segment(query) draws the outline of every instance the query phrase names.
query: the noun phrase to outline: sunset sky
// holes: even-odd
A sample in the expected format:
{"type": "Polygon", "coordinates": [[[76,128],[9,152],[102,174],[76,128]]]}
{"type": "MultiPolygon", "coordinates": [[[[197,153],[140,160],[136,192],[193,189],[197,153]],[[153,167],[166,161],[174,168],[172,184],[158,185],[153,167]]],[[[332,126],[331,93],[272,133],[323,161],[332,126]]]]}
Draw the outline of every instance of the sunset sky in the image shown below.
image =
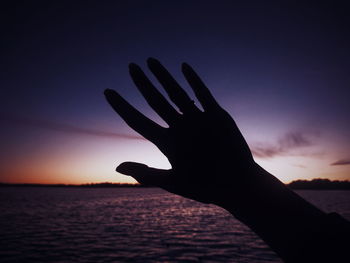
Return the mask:
{"type": "Polygon", "coordinates": [[[324,178],[350,180],[350,38],[348,9],[335,1],[324,4],[314,1],[300,1],[300,5],[279,1],[241,1],[245,4],[232,1],[149,1],[30,1],[1,8],[1,49],[0,160],[0,182],[23,183],[79,183],[102,182],[136,182],[131,178],[117,173],[114,168],[123,161],[135,161],[162,168],[170,167],[166,159],[154,146],[128,127],[106,102],[102,92],[107,88],[116,89],[131,103],[151,118],[164,125],[160,119],[150,108],[134,86],[128,74],[128,63],[133,62],[143,67],[155,84],[159,86],[146,67],[146,58],[153,57],[159,59],[173,74],[188,92],[193,96],[180,71],[181,62],[187,62],[195,68],[222,106],[233,116],[246,139],[258,163],[284,182],[300,179],[324,178]]]}

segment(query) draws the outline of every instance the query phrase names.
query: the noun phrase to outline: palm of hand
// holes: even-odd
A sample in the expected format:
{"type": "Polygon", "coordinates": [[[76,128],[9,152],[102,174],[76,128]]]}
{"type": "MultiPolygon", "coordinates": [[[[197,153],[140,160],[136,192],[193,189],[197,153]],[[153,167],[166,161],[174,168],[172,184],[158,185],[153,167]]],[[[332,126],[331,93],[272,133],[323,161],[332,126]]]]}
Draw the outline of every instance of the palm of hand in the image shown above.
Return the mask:
{"type": "Polygon", "coordinates": [[[118,171],[132,176],[142,184],[148,184],[161,187],[171,192],[203,202],[216,202],[216,197],[225,187],[239,187],[241,182],[245,180],[244,176],[248,174],[254,163],[250,150],[234,121],[227,112],[220,107],[192,68],[185,63],[182,68],[184,74],[202,105],[205,112],[199,110],[185,92],[158,61],[150,58],[148,65],[167,92],[170,98],[179,108],[182,114],[178,113],[156,89],[139,67],[134,64],[130,64],[130,73],[136,85],[152,108],[169,124],[169,128],[164,128],[151,121],[126,102],[119,94],[108,89],[105,93],[108,101],[116,111],[130,126],[156,145],[168,159],[172,167],[169,171],[147,167],[146,165],[128,162],[121,164],[117,169],[118,171]]]}

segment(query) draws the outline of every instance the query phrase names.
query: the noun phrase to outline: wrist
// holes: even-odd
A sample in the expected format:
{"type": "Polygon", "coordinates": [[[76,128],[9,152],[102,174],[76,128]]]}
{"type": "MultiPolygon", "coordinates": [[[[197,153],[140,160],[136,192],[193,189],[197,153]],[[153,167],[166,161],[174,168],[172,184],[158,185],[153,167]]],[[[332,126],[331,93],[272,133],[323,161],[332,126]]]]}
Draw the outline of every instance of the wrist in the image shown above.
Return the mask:
{"type": "Polygon", "coordinates": [[[226,197],[228,201],[223,202],[219,205],[231,213],[240,221],[248,226],[279,254],[283,258],[297,257],[308,245],[308,242],[314,238],[319,229],[315,224],[322,221],[326,214],[302,198],[283,184],[279,180],[257,165],[255,170],[253,170],[253,174],[247,177],[254,178],[254,182],[247,181],[245,186],[241,189],[232,192],[226,197]],[[288,247],[292,244],[295,249],[293,251],[288,247]]]}
{"type": "Polygon", "coordinates": [[[255,163],[251,170],[244,176],[245,180],[241,180],[239,186],[233,186],[230,191],[226,191],[226,200],[217,205],[222,207],[238,217],[248,216],[253,213],[260,216],[267,216],[274,213],[297,216],[299,214],[311,216],[317,216],[325,214],[320,210],[302,198],[283,183],[282,182],[255,163]]]}

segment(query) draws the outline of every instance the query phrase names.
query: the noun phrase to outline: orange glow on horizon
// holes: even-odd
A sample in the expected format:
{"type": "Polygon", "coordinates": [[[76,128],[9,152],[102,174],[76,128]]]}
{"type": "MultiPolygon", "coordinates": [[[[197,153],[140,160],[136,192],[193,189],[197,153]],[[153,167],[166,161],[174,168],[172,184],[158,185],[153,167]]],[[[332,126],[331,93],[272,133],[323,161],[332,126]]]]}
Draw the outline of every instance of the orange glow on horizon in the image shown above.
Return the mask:
{"type": "MultiPolygon", "coordinates": [[[[150,166],[165,168],[170,168],[165,157],[154,147],[145,142],[141,143],[125,143],[121,150],[122,154],[113,149],[115,145],[110,145],[102,144],[99,148],[93,147],[90,151],[75,149],[77,150],[64,155],[58,153],[45,156],[37,155],[27,159],[18,161],[15,166],[8,166],[2,169],[3,178],[1,182],[6,183],[26,183],[49,184],[79,184],[109,182],[114,183],[136,183],[136,181],[131,177],[120,174],[115,171],[116,166],[123,161],[133,161],[145,163],[150,166]]],[[[288,183],[294,180],[302,179],[327,178],[333,180],[349,180],[349,168],[344,166],[334,167],[330,166],[323,160],[301,157],[278,157],[270,159],[257,159],[257,162],[265,169],[271,173],[283,182],[288,183]]]]}
{"type": "MultiPolygon", "coordinates": [[[[124,139],[98,138],[90,136],[68,136],[55,134],[48,142],[42,141],[41,136],[37,141],[31,142],[30,146],[19,149],[1,163],[1,178],[0,182],[9,183],[67,184],[79,184],[109,182],[114,183],[137,183],[133,178],[118,173],[114,170],[121,162],[132,161],[144,163],[152,167],[170,169],[167,159],[155,146],[146,140],[130,140],[124,139]]],[[[300,179],[327,178],[331,180],[350,180],[350,165],[331,166],[330,163],[337,159],[333,156],[277,156],[272,158],[255,159],[261,166],[285,183],[300,179]]]]}

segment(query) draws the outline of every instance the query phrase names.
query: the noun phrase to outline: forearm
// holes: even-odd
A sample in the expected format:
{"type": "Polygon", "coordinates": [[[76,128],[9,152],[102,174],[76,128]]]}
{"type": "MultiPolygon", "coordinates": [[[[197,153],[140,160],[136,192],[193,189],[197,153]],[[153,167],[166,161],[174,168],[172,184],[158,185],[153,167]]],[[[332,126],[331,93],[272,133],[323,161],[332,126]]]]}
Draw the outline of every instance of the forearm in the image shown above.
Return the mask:
{"type": "Polygon", "coordinates": [[[330,238],[336,238],[335,242],[340,242],[339,235],[332,232],[337,226],[332,226],[326,214],[299,196],[270,174],[258,166],[256,170],[258,181],[238,194],[241,196],[236,198],[244,198],[244,201],[238,202],[228,202],[222,206],[231,213],[238,219],[249,227],[256,233],[286,262],[304,262],[319,259],[323,259],[331,253],[330,249],[327,243],[331,242],[330,238]]]}

